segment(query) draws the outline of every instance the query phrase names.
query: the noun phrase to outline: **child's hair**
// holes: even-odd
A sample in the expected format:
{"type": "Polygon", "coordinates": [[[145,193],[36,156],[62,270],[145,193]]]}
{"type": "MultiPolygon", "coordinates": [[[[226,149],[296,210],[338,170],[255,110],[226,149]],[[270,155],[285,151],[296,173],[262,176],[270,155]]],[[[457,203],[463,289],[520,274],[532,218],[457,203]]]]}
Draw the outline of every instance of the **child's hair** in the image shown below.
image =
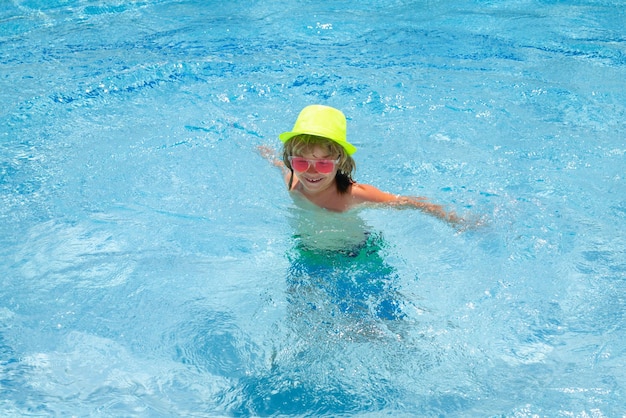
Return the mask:
{"type": "Polygon", "coordinates": [[[356,168],[356,164],[352,157],[346,152],[342,146],[333,141],[323,137],[306,134],[301,134],[293,137],[284,143],[283,154],[283,161],[286,166],[291,172],[291,177],[289,183],[289,190],[291,190],[293,179],[293,169],[288,158],[290,156],[299,156],[310,151],[316,146],[322,146],[330,155],[336,156],[340,159],[337,165],[336,181],[338,192],[343,194],[348,192],[350,186],[356,182],[352,179],[352,175],[356,168]]]}

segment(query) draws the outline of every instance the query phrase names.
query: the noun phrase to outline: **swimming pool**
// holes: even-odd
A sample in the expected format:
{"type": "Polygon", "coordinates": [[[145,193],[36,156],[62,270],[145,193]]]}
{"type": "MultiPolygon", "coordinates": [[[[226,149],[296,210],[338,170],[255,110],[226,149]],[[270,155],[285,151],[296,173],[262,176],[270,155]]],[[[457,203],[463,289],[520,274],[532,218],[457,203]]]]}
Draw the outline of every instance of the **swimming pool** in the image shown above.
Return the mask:
{"type": "Polygon", "coordinates": [[[0,416],[76,416],[623,416],[626,412],[626,312],[625,203],[626,18],[621,2],[605,0],[533,1],[296,1],[278,2],[17,0],[0,4],[1,95],[0,202],[0,416]],[[277,134],[290,128],[301,107],[320,102],[343,109],[349,119],[348,137],[358,147],[356,179],[396,193],[427,196],[464,214],[486,219],[484,228],[461,232],[414,210],[370,209],[339,215],[301,209],[289,198],[278,172],[256,153],[257,145],[279,146],[277,134]],[[306,239],[326,230],[324,248],[306,239]]]}

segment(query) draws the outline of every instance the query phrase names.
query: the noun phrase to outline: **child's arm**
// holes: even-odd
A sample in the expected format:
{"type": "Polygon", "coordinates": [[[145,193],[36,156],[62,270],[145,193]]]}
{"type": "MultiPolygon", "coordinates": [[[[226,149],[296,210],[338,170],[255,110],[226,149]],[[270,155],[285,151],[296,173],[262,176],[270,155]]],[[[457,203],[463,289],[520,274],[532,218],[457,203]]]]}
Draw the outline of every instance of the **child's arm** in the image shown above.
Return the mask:
{"type": "Polygon", "coordinates": [[[269,146],[263,145],[258,145],[257,149],[260,155],[271,163],[271,164],[280,168],[284,168],[283,162],[278,157],[275,150],[269,146]]]}
{"type": "Polygon", "coordinates": [[[457,225],[462,224],[465,220],[457,216],[455,212],[446,212],[443,206],[431,203],[425,197],[416,197],[400,196],[382,191],[373,186],[365,184],[354,184],[352,188],[352,194],[356,201],[360,203],[383,203],[393,207],[402,208],[414,208],[436,217],[453,225],[457,225]]]}
{"type": "Polygon", "coordinates": [[[395,200],[388,203],[391,206],[395,206],[401,208],[415,208],[445,221],[453,225],[457,225],[465,221],[463,218],[458,217],[454,211],[447,212],[442,205],[435,204],[428,202],[427,198],[423,197],[419,197],[397,196],[395,200]]]}
{"type": "Polygon", "coordinates": [[[283,162],[278,156],[275,150],[268,146],[264,145],[260,145],[256,147],[261,156],[267,160],[273,165],[280,168],[284,178],[286,184],[289,184],[289,177],[292,175],[283,162]]]}

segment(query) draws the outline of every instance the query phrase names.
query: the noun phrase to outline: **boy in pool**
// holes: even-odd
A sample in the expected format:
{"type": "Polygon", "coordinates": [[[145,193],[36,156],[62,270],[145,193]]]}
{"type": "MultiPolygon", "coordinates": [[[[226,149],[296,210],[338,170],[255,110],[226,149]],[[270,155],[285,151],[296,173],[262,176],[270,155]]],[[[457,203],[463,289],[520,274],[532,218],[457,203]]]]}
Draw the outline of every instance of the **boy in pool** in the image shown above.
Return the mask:
{"type": "Polygon", "coordinates": [[[382,191],[372,185],[357,183],[352,178],[356,165],[352,157],[357,148],[346,140],[346,119],[343,113],[337,109],[321,105],[309,105],[301,111],[291,131],[280,134],[279,138],[284,144],[282,161],[277,158],[269,147],[258,147],[262,155],[283,170],[288,189],[293,193],[297,193],[319,207],[336,212],[343,212],[363,204],[385,204],[390,206],[415,208],[453,224],[458,224],[463,221],[453,212],[446,212],[442,206],[430,203],[423,197],[416,198],[396,195],[382,191]]]}

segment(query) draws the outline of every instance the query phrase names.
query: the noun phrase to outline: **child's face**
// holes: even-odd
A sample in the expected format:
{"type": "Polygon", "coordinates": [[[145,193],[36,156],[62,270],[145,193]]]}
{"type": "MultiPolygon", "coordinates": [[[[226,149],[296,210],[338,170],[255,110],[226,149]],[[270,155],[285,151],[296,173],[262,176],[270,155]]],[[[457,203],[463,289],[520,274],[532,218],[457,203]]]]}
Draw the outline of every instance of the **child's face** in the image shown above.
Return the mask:
{"type": "MultiPolygon", "coordinates": [[[[314,163],[310,163],[308,169],[302,172],[294,170],[295,175],[306,192],[313,194],[323,191],[332,186],[334,187],[336,173],[338,169],[335,163],[331,172],[327,173],[322,173],[317,170],[314,163]]],[[[304,158],[308,160],[335,160],[339,157],[336,155],[331,155],[327,149],[319,145],[315,145],[308,149],[304,150],[301,154],[295,156],[304,158]]]]}

